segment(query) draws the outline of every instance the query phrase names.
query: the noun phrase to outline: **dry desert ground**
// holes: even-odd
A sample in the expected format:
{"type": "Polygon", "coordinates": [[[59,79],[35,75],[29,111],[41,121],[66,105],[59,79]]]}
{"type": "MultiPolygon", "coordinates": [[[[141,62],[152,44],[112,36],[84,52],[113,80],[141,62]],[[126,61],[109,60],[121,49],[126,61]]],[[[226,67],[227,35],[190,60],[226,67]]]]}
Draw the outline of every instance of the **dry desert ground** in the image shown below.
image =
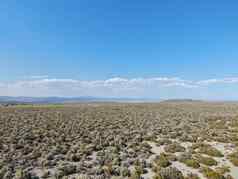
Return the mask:
{"type": "Polygon", "coordinates": [[[37,179],[41,178],[56,179],[138,179],[206,179],[238,179],[238,103],[226,102],[191,102],[184,102],[140,103],[136,104],[122,103],[102,103],[51,105],[24,105],[4,106],[0,107],[0,179],[37,179]]]}

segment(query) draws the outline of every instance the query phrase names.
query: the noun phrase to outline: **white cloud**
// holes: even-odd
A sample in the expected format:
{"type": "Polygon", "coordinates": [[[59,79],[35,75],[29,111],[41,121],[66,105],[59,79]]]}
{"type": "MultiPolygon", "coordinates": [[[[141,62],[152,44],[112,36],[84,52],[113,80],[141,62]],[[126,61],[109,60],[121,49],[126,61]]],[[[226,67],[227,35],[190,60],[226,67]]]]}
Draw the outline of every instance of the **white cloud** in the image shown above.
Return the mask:
{"type": "Polygon", "coordinates": [[[238,83],[238,78],[224,78],[220,79],[214,79],[202,80],[197,82],[198,85],[204,85],[219,84],[227,84],[238,83]]]}
{"type": "Polygon", "coordinates": [[[150,78],[134,78],[130,79],[126,78],[120,78],[118,77],[105,80],[90,80],[92,81],[69,79],[46,78],[40,79],[36,78],[8,83],[0,83],[0,96],[89,96],[112,97],[148,97],[163,98],[174,97],[189,98],[196,97],[196,95],[208,94],[208,91],[201,91],[205,89],[203,87],[208,88],[214,84],[234,84],[238,83],[238,78],[209,79],[205,80],[197,81],[185,80],[177,77],[173,78],[164,77],[150,78]]]}

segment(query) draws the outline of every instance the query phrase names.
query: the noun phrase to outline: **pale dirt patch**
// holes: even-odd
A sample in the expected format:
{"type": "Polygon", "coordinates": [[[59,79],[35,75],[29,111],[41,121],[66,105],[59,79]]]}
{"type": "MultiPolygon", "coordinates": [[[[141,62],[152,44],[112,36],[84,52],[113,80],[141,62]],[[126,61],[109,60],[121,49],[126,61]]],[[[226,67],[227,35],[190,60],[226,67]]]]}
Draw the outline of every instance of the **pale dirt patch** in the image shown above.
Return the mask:
{"type": "MultiPolygon", "coordinates": [[[[226,174],[229,174],[236,179],[238,179],[238,167],[234,166],[227,158],[227,155],[234,151],[234,146],[231,144],[227,143],[211,142],[206,142],[211,145],[220,151],[224,154],[224,157],[212,157],[219,163],[217,164],[219,165],[210,167],[210,168],[214,169],[217,167],[226,166],[230,167],[230,172],[226,174]]],[[[182,163],[177,161],[173,161],[175,162],[172,162],[172,167],[176,167],[178,169],[182,172],[184,176],[186,176],[191,173],[196,174],[202,179],[206,179],[203,175],[199,170],[200,169],[196,169],[189,167],[182,163]]],[[[156,143],[152,142],[148,142],[148,143],[152,148],[151,150],[154,154],[150,156],[150,157],[147,161],[151,163],[156,156],[157,155],[159,155],[164,152],[164,146],[157,146],[156,143]]],[[[145,179],[149,179],[153,178],[154,174],[154,173],[151,169],[147,169],[149,173],[142,175],[145,179]]],[[[190,142],[180,142],[181,145],[187,149],[192,146],[192,143],[190,142]]],[[[175,153],[176,157],[179,153],[175,153]]]]}
{"type": "Polygon", "coordinates": [[[197,174],[201,179],[205,179],[205,178],[199,171],[199,169],[195,169],[187,166],[184,164],[177,161],[173,162],[172,163],[172,167],[175,167],[182,172],[184,176],[188,176],[187,175],[192,173],[194,174],[197,174]]]}
{"type": "Polygon", "coordinates": [[[164,150],[164,146],[158,146],[154,143],[152,142],[148,142],[149,146],[150,144],[152,148],[151,150],[154,154],[149,158],[153,159],[153,157],[157,156],[155,155],[159,155],[164,152],[166,152],[164,150]]]}
{"type": "MultiPolygon", "coordinates": [[[[228,166],[230,167],[230,171],[229,174],[236,179],[238,179],[238,167],[234,166],[227,158],[227,156],[235,150],[235,148],[232,144],[228,143],[227,143],[212,142],[208,143],[220,151],[224,154],[224,157],[218,158],[220,157],[214,157],[217,162],[218,162],[218,166],[222,166],[223,165],[228,166]]],[[[213,168],[215,168],[214,166],[213,168]]]]}
{"type": "Polygon", "coordinates": [[[146,179],[152,179],[154,175],[154,171],[153,173],[152,169],[147,168],[148,173],[142,175],[143,178],[146,179]]]}
{"type": "Polygon", "coordinates": [[[180,145],[186,148],[186,150],[193,145],[192,144],[191,142],[180,142],[180,145]]]}
{"type": "MultiPolygon", "coordinates": [[[[156,143],[148,141],[148,144],[152,147],[151,150],[153,153],[149,158],[148,160],[147,158],[147,162],[152,162],[155,158],[158,154],[159,155],[164,152],[164,146],[157,146],[156,143]]],[[[146,179],[152,179],[155,174],[152,170],[153,169],[147,168],[146,168],[148,172],[148,173],[142,175],[143,178],[146,179]]]]}

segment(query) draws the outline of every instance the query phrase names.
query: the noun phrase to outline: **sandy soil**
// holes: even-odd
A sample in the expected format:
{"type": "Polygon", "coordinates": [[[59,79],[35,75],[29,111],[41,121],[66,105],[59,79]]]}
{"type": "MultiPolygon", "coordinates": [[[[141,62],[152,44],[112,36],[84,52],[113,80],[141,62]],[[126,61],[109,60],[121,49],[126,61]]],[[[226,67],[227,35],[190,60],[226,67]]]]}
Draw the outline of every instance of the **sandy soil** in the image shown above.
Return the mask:
{"type": "MultiPolygon", "coordinates": [[[[224,154],[224,157],[214,157],[214,158],[218,163],[218,165],[216,166],[210,167],[214,169],[217,167],[225,165],[230,167],[230,172],[228,173],[236,179],[238,179],[238,167],[235,167],[226,157],[234,150],[234,146],[230,145],[232,144],[213,142],[209,142],[210,146],[211,145],[220,151],[224,154]]],[[[173,163],[172,161],[172,167],[176,167],[178,169],[182,172],[184,176],[186,176],[191,173],[196,174],[202,179],[207,179],[202,175],[204,174],[200,173],[199,169],[196,169],[189,167],[182,163],[178,161],[174,161],[173,163]]],[[[151,149],[154,154],[148,159],[148,161],[152,162],[156,155],[160,155],[163,151],[164,153],[164,146],[156,146],[156,143],[152,142],[147,142],[151,145],[152,149],[151,149]]],[[[147,179],[151,179],[154,175],[153,171],[150,169],[148,169],[148,173],[143,175],[144,178],[147,179]]],[[[186,148],[186,149],[192,145],[192,143],[188,142],[180,142],[181,145],[186,148]]],[[[180,153],[174,153],[177,155],[180,153]]]]}

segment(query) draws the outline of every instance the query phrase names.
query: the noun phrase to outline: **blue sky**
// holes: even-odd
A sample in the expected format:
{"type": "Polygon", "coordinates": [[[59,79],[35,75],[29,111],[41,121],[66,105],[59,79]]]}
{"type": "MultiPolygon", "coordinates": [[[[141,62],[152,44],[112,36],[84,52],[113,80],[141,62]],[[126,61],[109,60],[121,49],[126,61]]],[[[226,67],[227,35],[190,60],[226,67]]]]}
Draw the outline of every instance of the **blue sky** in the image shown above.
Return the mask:
{"type": "Polygon", "coordinates": [[[77,0],[68,1],[64,0],[47,0],[35,1],[25,0],[19,1],[10,0],[0,3],[0,21],[1,25],[0,32],[0,95],[16,95],[49,96],[53,95],[66,96],[80,96],[84,95],[97,96],[139,97],[162,98],[177,98],[181,97],[213,99],[238,99],[236,92],[238,88],[238,44],[238,2],[234,0],[229,1],[201,0],[196,1],[186,0],[168,0],[164,1],[158,0],[145,1],[139,0],[99,0],[77,0]],[[204,81],[208,81],[205,86],[204,81]],[[100,81],[100,85],[96,82],[100,81]]]}

